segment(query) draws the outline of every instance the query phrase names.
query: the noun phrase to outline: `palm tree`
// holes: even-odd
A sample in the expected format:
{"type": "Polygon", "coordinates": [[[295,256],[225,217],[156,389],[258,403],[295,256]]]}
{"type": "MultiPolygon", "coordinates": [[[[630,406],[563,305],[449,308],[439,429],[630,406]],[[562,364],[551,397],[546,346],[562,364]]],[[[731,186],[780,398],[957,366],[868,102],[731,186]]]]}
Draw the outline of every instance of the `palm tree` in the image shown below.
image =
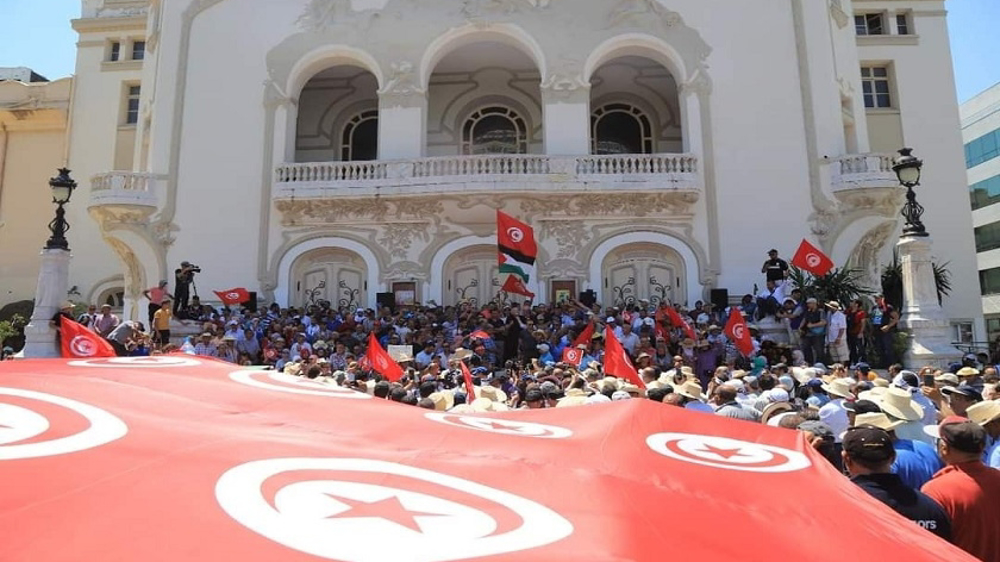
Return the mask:
{"type": "MultiPolygon", "coordinates": [[[[892,262],[884,267],[881,276],[881,282],[884,298],[897,310],[902,310],[903,300],[903,288],[902,269],[898,251],[894,249],[892,262]]],[[[947,267],[947,263],[940,265],[936,263],[932,264],[935,279],[936,291],[939,304],[943,304],[943,298],[951,293],[952,287],[950,281],[950,272],[947,267]]]]}
{"type": "Polygon", "coordinates": [[[822,276],[816,276],[792,265],[789,278],[794,285],[802,289],[804,298],[815,298],[822,302],[834,301],[845,303],[875,293],[871,289],[865,286],[861,280],[861,270],[850,268],[836,268],[822,276]]]}

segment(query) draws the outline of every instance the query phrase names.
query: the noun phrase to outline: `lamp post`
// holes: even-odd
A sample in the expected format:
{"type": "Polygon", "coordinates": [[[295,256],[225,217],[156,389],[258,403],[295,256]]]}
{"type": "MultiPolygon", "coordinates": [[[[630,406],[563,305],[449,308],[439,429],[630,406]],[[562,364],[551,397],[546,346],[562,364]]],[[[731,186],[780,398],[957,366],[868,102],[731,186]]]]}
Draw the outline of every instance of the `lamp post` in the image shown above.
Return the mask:
{"type": "Polygon", "coordinates": [[[70,176],[70,170],[61,167],[57,176],[48,180],[53,202],[57,205],[54,219],[47,225],[51,234],[41,253],[41,260],[34,308],[31,320],[25,328],[25,347],[22,354],[26,357],[57,357],[61,354],[56,344],[55,330],[50,324],[50,320],[58,313],[62,302],[66,297],[69,284],[69,267],[71,256],[66,233],[69,229],[69,225],[65,218],[64,206],[68,203],[77,184],[70,176]]]}
{"type": "Polygon", "coordinates": [[[912,148],[903,148],[898,151],[900,155],[896,160],[892,169],[896,173],[898,181],[907,189],[906,196],[906,201],[901,212],[906,222],[903,229],[903,236],[925,237],[929,235],[921,220],[925,209],[916,200],[916,194],[913,188],[921,184],[919,182],[921,175],[923,162],[912,155],[912,148]]]}
{"type": "Polygon", "coordinates": [[[903,147],[900,151],[893,168],[901,185],[906,188],[906,200],[901,212],[905,221],[897,247],[900,258],[903,282],[903,304],[900,323],[908,334],[907,346],[904,355],[904,365],[913,368],[925,365],[945,366],[961,357],[961,352],[952,345],[952,336],[950,323],[938,299],[932,257],[932,241],[922,220],[925,208],[917,202],[914,188],[920,184],[923,162],[912,154],[912,149],[903,147]]]}

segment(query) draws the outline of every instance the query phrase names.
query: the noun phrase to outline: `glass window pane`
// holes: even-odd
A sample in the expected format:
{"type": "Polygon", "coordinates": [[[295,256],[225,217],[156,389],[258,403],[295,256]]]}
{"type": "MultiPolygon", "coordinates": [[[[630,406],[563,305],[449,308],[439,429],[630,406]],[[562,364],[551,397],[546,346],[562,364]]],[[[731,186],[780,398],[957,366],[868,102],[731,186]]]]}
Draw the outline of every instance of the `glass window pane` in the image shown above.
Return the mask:
{"type": "Polygon", "coordinates": [[[874,77],[886,77],[888,76],[887,69],[886,67],[875,67],[872,69],[874,77]]]}
{"type": "Polygon", "coordinates": [[[874,93],[873,92],[873,86],[871,81],[870,80],[866,80],[862,82],[863,89],[863,93],[868,94],[874,93]]]}
{"type": "Polygon", "coordinates": [[[887,108],[891,107],[891,97],[887,94],[878,94],[877,97],[878,107],[883,108],[887,108]]]}
{"type": "Polygon", "coordinates": [[[875,91],[880,94],[885,93],[889,93],[889,83],[886,81],[880,81],[875,81],[875,91]]]}

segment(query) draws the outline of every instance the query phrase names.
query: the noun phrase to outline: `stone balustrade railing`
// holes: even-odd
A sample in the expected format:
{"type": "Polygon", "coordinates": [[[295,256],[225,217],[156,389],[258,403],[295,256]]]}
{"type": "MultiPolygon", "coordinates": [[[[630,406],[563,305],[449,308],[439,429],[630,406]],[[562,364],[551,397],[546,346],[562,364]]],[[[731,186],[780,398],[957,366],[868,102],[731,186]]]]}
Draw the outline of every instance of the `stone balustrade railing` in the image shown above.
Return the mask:
{"type": "Polygon", "coordinates": [[[610,190],[623,183],[637,189],[700,189],[702,184],[697,156],[687,154],[557,156],[522,154],[434,157],[406,160],[278,164],[274,172],[275,197],[296,196],[331,196],[358,194],[365,190],[406,193],[423,190],[448,191],[503,189],[507,183],[519,189],[563,189],[592,188],[606,181],[610,190]]]}
{"type": "Polygon", "coordinates": [[[151,189],[151,184],[155,179],[154,175],[150,173],[115,171],[96,175],[91,178],[91,191],[98,191],[111,190],[118,191],[147,192],[151,189]]]}
{"type": "Polygon", "coordinates": [[[139,172],[119,171],[113,171],[95,175],[91,179],[90,207],[114,206],[155,208],[158,204],[156,190],[154,189],[157,178],[155,174],[139,172]]]}
{"type": "Polygon", "coordinates": [[[892,167],[894,163],[894,156],[886,154],[854,154],[830,158],[831,187],[836,191],[851,189],[880,188],[889,188],[898,187],[898,181],[892,167]]]}

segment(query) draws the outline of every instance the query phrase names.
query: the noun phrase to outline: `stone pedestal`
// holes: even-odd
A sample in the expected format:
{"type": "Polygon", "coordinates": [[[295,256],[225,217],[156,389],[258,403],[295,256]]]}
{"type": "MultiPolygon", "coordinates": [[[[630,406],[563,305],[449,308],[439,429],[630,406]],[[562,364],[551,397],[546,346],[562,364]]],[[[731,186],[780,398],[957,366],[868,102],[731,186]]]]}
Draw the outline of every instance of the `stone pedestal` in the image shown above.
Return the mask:
{"type": "Polygon", "coordinates": [[[788,344],[790,340],[788,329],[784,323],[770,316],[768,316],[756,322],[756,325],[759,329],[761,341],[769,340],[779,344],[788,344]]]}
{"type": "Polygon", "coordinates": [[[897,244],[902,268],[903,288],[903,306],[900,325],[909,334],[908,347],[904,354],[904,364],[907,368],[916,369],[927,364],[945,368],[949,363],[961,360],[962,352],[952,345],[953,331],[949,321],[938,301],[931,254],[932,240],[926,237],[904,237],[897,244]]]}
{"type": "Polygon", "coordinates": [[[60,357],[61,351],[56,344],[56,331],[50,325],[51,320],[59,310],[61,304],[66,298],[69,280],[70,251],[58,249],[44,249],[41,254],[41,263],[36,291],[34,310],[30,322],[25,328],[25,346],[22,355],[27,358],[60,357]]]}

